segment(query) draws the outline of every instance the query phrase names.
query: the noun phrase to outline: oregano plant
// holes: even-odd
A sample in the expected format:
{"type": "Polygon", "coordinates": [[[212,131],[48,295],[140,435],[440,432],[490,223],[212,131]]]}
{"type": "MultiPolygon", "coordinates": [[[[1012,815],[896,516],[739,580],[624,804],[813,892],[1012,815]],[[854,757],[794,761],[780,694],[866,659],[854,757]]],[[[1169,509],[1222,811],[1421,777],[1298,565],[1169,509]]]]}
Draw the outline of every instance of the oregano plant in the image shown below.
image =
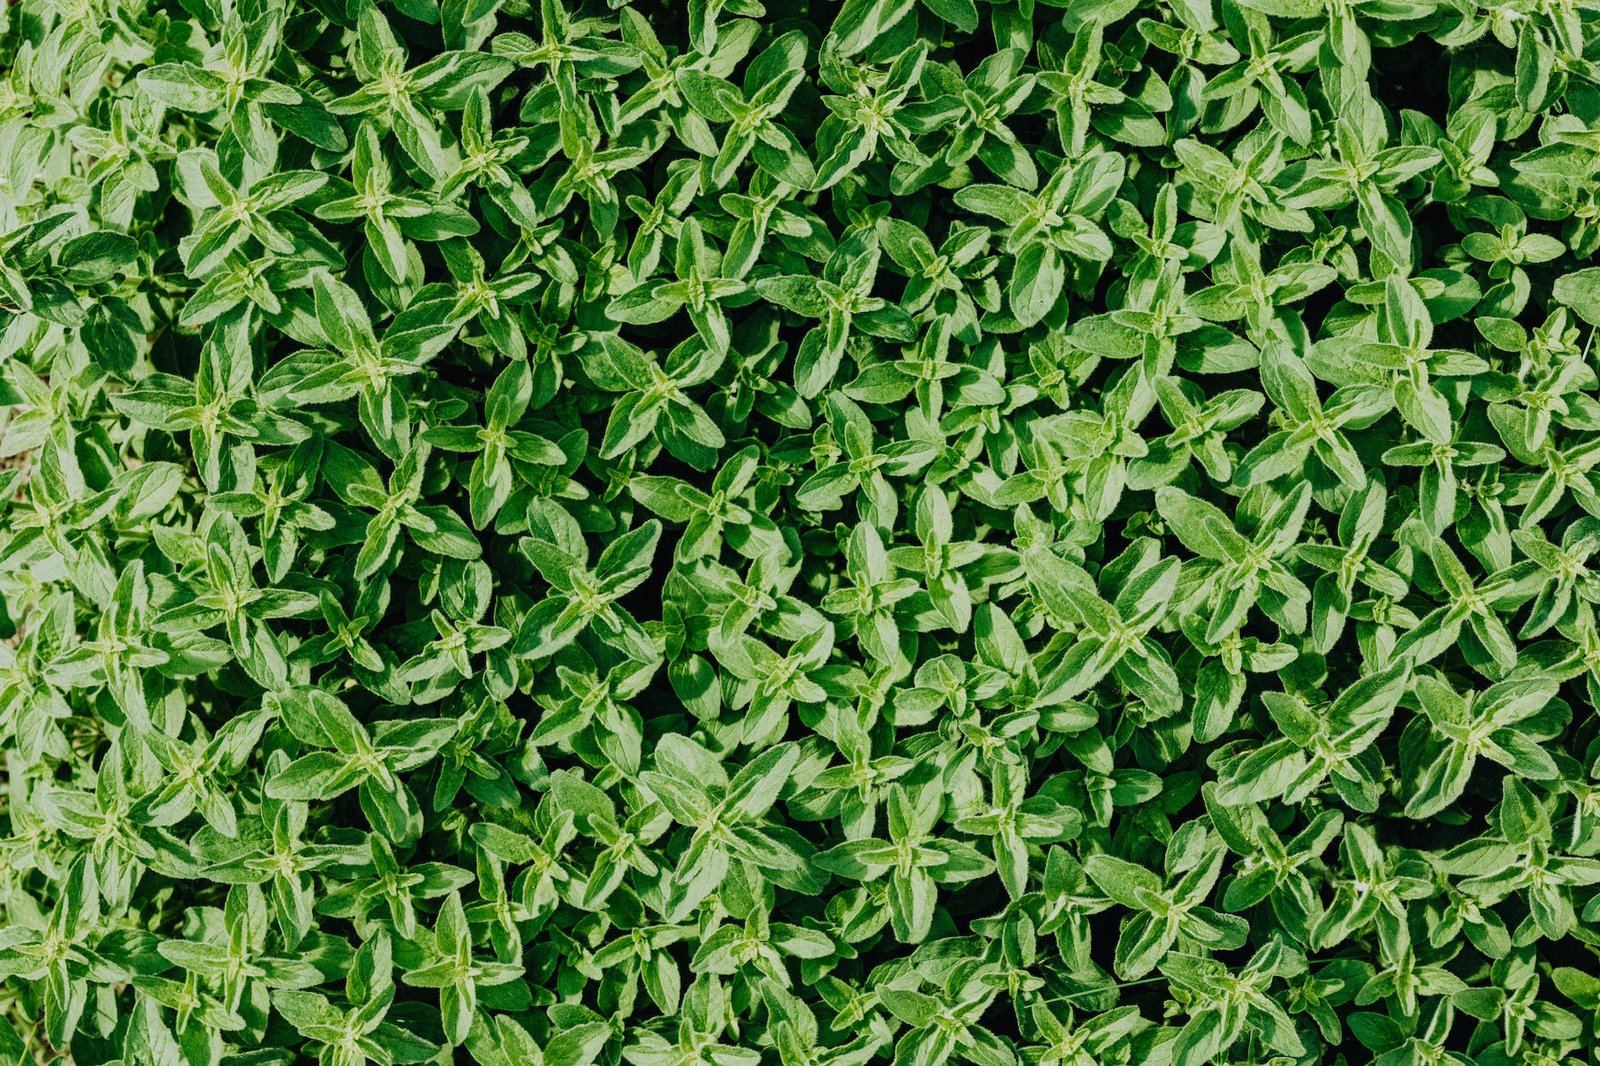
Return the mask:
{"type": "Polygon", "coordinates": [[[0,15],[0,1062],[117,1066],[480,1064],[484,1066],[1312,1066],[1579,1066],[1600,1062],[1600,3],[1571,0],[7,0],[0,15]]]}

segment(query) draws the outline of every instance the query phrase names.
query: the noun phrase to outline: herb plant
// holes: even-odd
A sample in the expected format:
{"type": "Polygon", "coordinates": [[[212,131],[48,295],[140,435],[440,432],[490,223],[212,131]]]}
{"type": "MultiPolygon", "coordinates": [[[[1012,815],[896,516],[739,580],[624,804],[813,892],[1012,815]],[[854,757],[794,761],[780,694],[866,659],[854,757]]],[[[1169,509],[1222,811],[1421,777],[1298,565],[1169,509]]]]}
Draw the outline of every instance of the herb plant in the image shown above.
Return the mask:
{"type": "Polygon", "coordinates": [[[5,1063],[753,1066],[1198,1066],[1203,1063],[1580,1065],[1600,1057],[1600,377],[1600,6],[1587,0],[18,0],[0,6],[0,1033],[5,1063]]]}

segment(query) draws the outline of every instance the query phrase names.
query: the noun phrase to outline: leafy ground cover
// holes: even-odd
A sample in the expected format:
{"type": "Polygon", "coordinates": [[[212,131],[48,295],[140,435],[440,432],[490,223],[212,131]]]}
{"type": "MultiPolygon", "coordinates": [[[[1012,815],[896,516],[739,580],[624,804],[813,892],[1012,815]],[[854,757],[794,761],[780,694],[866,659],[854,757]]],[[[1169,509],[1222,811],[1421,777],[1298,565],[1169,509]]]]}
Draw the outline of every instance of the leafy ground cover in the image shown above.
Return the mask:
{"type": "Polygon", "coordinates": [[[0,974],[6,1062],[735,1065],[1593,1064],[1600,1030],[1600,626],[1600,400],[1593,343],[1600,284],[1600,7],[1586,0],[790,0],[14,0],[0,16],[0,974]]]}

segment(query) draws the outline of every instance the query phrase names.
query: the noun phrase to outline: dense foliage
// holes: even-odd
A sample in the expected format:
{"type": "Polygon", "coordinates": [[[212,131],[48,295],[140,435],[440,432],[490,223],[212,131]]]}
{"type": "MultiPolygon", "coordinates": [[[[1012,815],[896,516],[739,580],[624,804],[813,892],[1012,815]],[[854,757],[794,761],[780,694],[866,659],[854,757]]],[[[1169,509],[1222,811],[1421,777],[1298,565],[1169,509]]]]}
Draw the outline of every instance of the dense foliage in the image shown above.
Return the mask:
{"type": "Polygon", "coordinates": [[[1588,0],[496,0],[9,0],[0,10],[0,637],[0,1052],[8,1062],[151,1063],[807,1064],[1594,1063],[1600,1032],[1600,394],[1595,361],[1600,245],[1600,5],[1588,0]]]}

